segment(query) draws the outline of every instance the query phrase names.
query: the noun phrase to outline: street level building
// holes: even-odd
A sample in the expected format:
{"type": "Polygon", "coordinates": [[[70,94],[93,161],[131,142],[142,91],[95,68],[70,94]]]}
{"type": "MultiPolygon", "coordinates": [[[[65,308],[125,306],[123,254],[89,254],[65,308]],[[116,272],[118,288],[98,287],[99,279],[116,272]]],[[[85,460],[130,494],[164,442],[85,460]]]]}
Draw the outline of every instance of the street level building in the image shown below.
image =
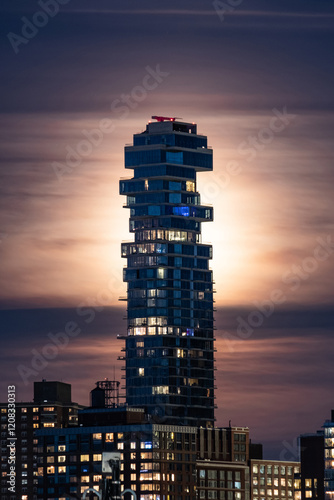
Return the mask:
{"type": "Polygon", "coordinates": [[[8,428],[8,403],[0,403],[1,427],[1,500],[36,500],[38,484],[37,473],[38,469],[37,452],[37,439],[34,433],[39,429],[50,429],[74,427],[78,425],[78,410],[84,407],[71,401],[71,385],[62,382],[43,381],[34,383],[34,402],[16,402],[15,422],[16,452],[16,468],[15,495],[8,490],[9,466],[9,450],[7,446],[9,437],[8,428]]]}
{"type": "Polygon", "coordinates": [[[266,500],[270,499],[275,500],[288,500],[294,498],[294,475],[300,473],[300,462],[290,461],[262,460],[250,459],[250,466],[251,500],[266,500]]]}

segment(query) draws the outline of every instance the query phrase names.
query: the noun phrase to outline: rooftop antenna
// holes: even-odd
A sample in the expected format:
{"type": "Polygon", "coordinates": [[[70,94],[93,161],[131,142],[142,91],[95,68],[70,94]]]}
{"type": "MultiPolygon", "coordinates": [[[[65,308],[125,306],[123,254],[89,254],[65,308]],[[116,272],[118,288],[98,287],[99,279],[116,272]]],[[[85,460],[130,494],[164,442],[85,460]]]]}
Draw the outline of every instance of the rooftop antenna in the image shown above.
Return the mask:
{"type": "Polygon", "coordinates": [[[180,117],[171,117],[159,116],[155,115],[150,118],[155,119],[159,122],[170,121],[172,121],[173,122],[178,119],[183,119],[180,117]]]}

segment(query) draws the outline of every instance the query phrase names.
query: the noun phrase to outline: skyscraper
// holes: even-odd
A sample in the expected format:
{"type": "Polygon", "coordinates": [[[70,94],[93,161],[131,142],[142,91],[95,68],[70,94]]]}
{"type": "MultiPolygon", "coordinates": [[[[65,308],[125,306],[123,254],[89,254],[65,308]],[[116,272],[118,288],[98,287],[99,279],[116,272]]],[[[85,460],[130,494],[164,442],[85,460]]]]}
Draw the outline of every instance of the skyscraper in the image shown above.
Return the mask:
{"type": "Polygon", "coordinates": [[[212,272],[209,268],[209,261],[212,257],[212,246],[201,243],[201,222],[213,221],[213,209],[208,206],[201,206],[196,184],[196,172],[212,170],[212,150],[207,147],[207,137],[197,134],[197,124],[180,122],[173,118],[155,117],[158,121],[147,124],[145,131],[134,135],[133,145],[125,147],[125,167],[134,170],[133,178],[120,181],[120,193],[128,196],[126,205],[130,210],[130,232],[134,232],[134,242],[122,244],[122,256],[127,258],[127,266],[124,272],[124,279],[127,283],[127,318],[128,326],[125,349],[126,369],[126,399],[129,406],[143,406],[155,421],[171,424],[214,426],[214,375],[213,288],[212,272]]]}

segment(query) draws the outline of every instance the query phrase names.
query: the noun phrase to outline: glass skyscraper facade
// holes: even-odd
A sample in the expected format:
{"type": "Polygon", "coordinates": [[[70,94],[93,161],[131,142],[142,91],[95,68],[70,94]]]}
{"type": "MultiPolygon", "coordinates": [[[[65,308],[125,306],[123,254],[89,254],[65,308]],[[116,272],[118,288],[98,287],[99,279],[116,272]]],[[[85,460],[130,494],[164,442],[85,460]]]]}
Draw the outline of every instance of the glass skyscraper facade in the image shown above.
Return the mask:
{"type": "Polygon", "coordinates": [[[212,170],[212,150],[207,147],[207,137],[197,134],[197,124],[180,122],[172,119],[149,123],[145,131],[134,135],[133,145],[125,147],[125,167],[134,170],[132,178],[120,181],[120,193],[127,196],[126,207],[130,208],[130,232],[134,233],[134,242],[122,243],[122,256],[128,260],[124,273],[124,280],[127,284],[127,334],[125,338],[126,401],[129,406],[144,407],[155,422],[210,427],[214,425],[214,362],[213,287],[212,272],[209,268],[209,261],[212,257],[212,246],[201,243],[201,222],[213,221],[213,209],[208,206],[202,206],[196,184],[196,172],[212,170]]]}

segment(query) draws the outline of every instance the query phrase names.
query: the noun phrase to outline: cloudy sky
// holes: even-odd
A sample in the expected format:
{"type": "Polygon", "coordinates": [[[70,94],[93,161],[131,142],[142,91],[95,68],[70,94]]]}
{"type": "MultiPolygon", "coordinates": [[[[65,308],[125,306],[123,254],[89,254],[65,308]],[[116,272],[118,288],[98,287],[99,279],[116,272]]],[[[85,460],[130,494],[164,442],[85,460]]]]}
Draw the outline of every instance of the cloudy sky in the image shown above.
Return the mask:
{"type": "Polygon", "coordinates": [[[119,372],[121,364],[117,359],[121,347],[115,336],[125,331],[124,307],[117,297],[125,295],[119,242],[132,239],[128,232],[128,211],[122,208],[124,201],[118,194],[118,178],[130,175],[123,165],[123,148],[153,115],[177,116],[198,124],[199,132],[207,135],[214,152],[214,172],[198,175],[202,201],[214,205],[216,220],[203,226],[203,240],[214,244],[213,268],[216,285],[218,424],[250,425],[252,438],[264,442],[267,456],[291,458],[294,438],[301,432],[316,431],[334,405],[332,394],[333,270],[334,253],[333,196],[333,40],[334,8],[332,0],[230,1],[230,10],[221,3],[201,0],[160,2],[113,1],[63,0],[49,15],[40,13],[45,1],[3,1],[1,7],[0,149],[1,153],[0,290],[2,351],[6,376],[2,381],[1,397],[4,401],[7,383],[16,383],[21,399],[31,399],[33,378],[62,379],[73,384],[73,397],[84,404],[95,381],[119,372]],[[17,367],[30,367],[35,353],[48,343],[48,334],[62,331],[69,320],[77,323],[82,331],[44,367],[24,380],[17,367]],[[93,321],[87,325],[78,308],[95,307],[93,321]],[[88,151],[81,146],[87,135],[95,142],[88,151]],[[110,128],[95,132],[104,123],[110,128]]]}

